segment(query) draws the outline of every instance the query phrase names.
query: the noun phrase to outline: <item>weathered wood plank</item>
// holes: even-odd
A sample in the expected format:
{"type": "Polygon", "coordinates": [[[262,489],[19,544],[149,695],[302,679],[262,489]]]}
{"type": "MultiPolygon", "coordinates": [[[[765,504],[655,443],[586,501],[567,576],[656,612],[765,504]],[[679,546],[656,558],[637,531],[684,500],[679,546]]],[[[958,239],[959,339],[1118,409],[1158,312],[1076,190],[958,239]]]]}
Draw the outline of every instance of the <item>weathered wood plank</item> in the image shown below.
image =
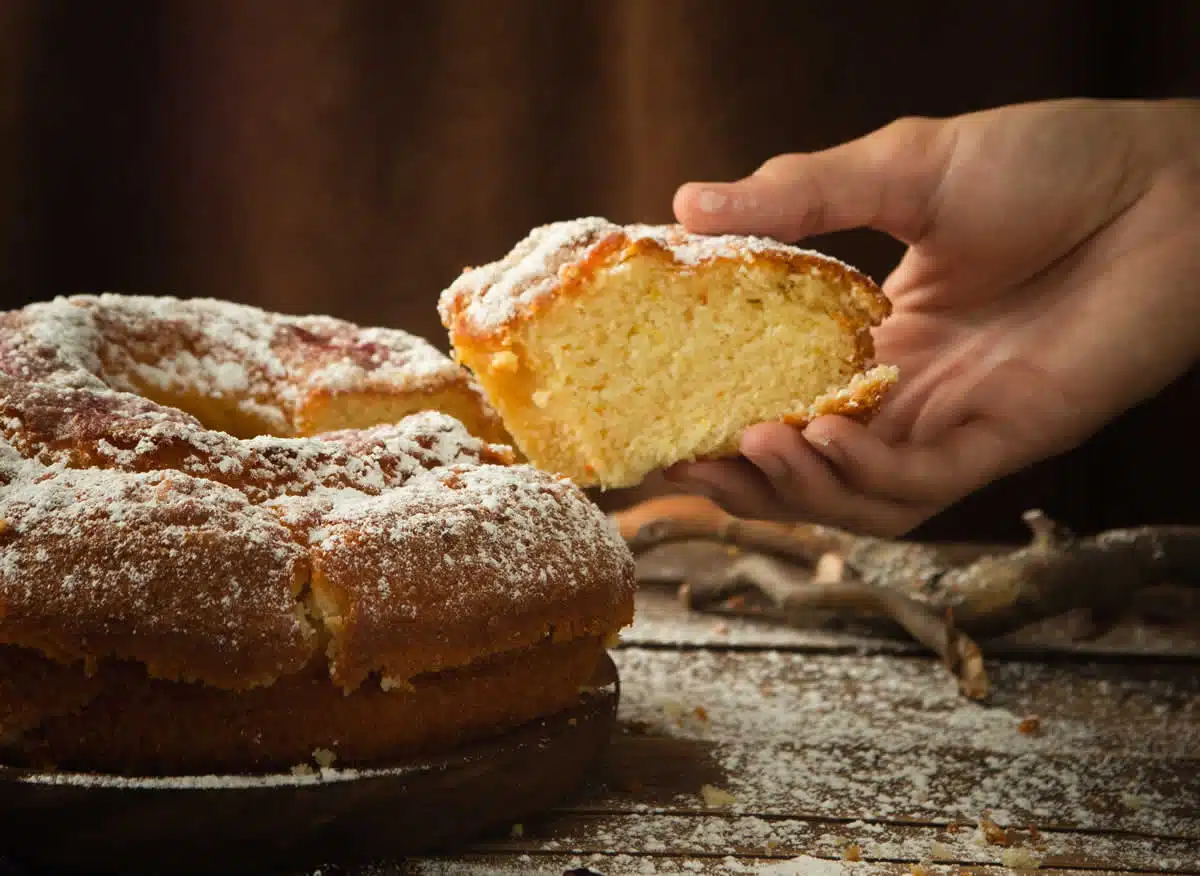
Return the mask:
{"type": "Polygon", "coordinates": [[[1200,868],[1200,840],[1101,835],[1076,832],[1007,831],[1003,843],[992,842],[975,826],[942,828],[914,825],[709,815],[672,816],[648,813],[639,815],[563,816],[521,825],[521,835],[474,845],[472,851],[518,854],[566,853],[571,855],[652,853],[681,857],[714,856],[789,858],[805,855],[836,859],[852,856],[870,863],[929,862],[1002,866],[1022,849],[1042,867],[1103,869],[1184,873],[1200,868]]]}
{"type": "Polygon", "coordinates": [[[613,654],[622,677],[622,718],[643,721],[664,730],[683,725],[703,734],[698,738],[720,738],[726,722],[743,719],[730,729],[758,734],[775,741],[791,741],[821,733],[836,741],[876,742],[883,735],[929,746],[982,746],[989,750],[1070,755],[1098,751],[1126,752],[1141,757],[1200,757],[1200,672],[1188,663],[1004,662],[989,665],[994,691],[985,705],[965,699],[935,660],[896,657],[765,652],[660,651],[624,647],[613,654]],[[705,707],[707,720],[677,714],[680,705],[705,707]],[[1032,714],[1040,718],[1035,732],[1021,733],[1021,721],[1032,714]]]}
{"type": "MultiPolygon", "coordinates": [[[[518,855],[470,854],[451,859],[428,858],[397,865],[374,868],[354,876],[508,876],[656,876],[727,876],[731,874],[752,874],[756,876],[912,876],[912,865],[899,863],[853,863],[811,858],[775,861],[732,857],[671,857],[651,855],[518,855]]],[[[1003,867],[930,864],[921,871],[929,876],[1009,876],[1017,871],[1003,867]]],[[[1113,870],[1069,870],[1046,868],[1035,871],[1040,876],[1097,876],[1130,872],[1113,870]]],[[[329,871],[321,876],[337,876],[329,871]]]]}
{"type": "Polygon", "coordinates": [[[622,632],[622,640],[631,645],[659,645],[693,647],[743,647],[797,649],[839,652],[868,651],[874,653],[919,653],[919,646],[902,639],[883,639],[855,636],[818,629],[801,629],[768,620],[739,616],[725,616],[712,613],[687,611],[665,588],[642,588],[637,596],[635,621],[630,628],[622,632]]]}
{"type": "MultiPolygon", "coordinates": [[[[646,587],[638,594],[636,622],[621,637],[630,645],[660,645],[684,647],[747,647],[813,651],[912,654],[922,653],[922,648],[909,640],[861,636],[829,630],[796,628],[775,621],[728,614],[686,611],[666,587],[646,587]]],[[[1051,620],[988,644],[986,650],[992,656],[1017,656],[1056,653],[1090,656],[1170,657],[1200,659],[1200,623],[1174,626],[1130,622],[1118,625],[1090,641],[1073,638],[1073,619],[1066,617],[1051,620]]]]}
{"type": "Polygon", "coordinates": [[[993,668],[998,701],[985,707],[962,698],[940,668],[928,660],[766,652],[661,651],[625,647],[615,654],[623,679],[622,710],[625,732],[614,742],[604,779],[605,786],[573,806],[575,812],[628,812],[651,808],[680,813],[702,809],[701,786],[710,783],[735,795],[740,815],[974,823],[985,811],[1004,824],[1200,838],[1200,675],[1185,665],[1001,664],[993,668]],[[1022,733],[1020,721],[1031,714],[1039,715],[1039,733],[1022,733]]]}
{"type": "Polygon", "coordinates": [[[1088,661],[1076,654],[1057,662],[991,661],[994,695],[987,705],[967,701],[936,662],[916,655],[848,653],[844,642],[827,649],[810,641],[793,649],[772,650],[744,640],[745,650],[623,646],[614,655],[622,676],[621,729],[593,786],[573,804],[522,826],[520,834],[476,843],[462,854],[376,868],[359,876],[561,873],[580,867],[605,876],[648,873],[870,874],[907,874],[919,862],[929,874],[1013,872],[1012,849],[982,842],[974,825],[984,813],[1011,829],[1015,847],[1031,850],[1045,874],[1150,873],[1200,874],[1200,672],[1186,661],[1088,661]],[[863,860],[850,864],[840,860],[852,844],[863,860]],[[1023,732],[1022,720],[1037,715],[1036,732],[1023,732]],[[733,801],[712,799],[712,787],[731,793],[733,801]]]}
{"type": "Polygon", "coordinates": [[[690,813],[706,811],[702,790],[704,783],[735,794],[734,812],[770,816],[913,821],[922,824],[968,823],[987,811],[1004,824],[1033,824],[1047,828],[1134,832],[1154,836],[1197,837],[1200,826],[1195,806],[1196,780],[1179,772],[1197,770],[1198,763],[1159,762],[1132,766],[1092,760],[987,757],[981,762],[974,751],[934,751],[919,760],[890,753],[864,758],[853,748],[816,747],[804,750],[766,743],[750,754],[748,746],[721,746],[705,741],[673,738],[615,745],[605,775],[606,785],[570,807],[573,812],[634,812],[690,813]]]}

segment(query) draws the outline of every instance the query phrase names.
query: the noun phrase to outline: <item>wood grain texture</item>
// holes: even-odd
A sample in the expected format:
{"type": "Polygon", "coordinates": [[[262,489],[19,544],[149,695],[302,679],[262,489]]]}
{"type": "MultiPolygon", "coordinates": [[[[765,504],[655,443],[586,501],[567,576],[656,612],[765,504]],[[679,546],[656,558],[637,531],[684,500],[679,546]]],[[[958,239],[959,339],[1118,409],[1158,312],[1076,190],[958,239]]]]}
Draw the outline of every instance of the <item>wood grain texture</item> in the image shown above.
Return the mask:
{"type": "MultiPolygon", "coordinates": [[[[934,662],[916,658],[834,656],[777,652],[661,651],[628,647],[616,655],[624,680],[622,717],[639,731],[619,741],[610,758],[625,771],[660,762],[666,747],[688,747],[694,760],[706,756],[746,812],[764,815],[910,820],[934,823],[975,820],[989,810],[1000,822],[1200,838],[1200,675],[1188,664],[1004,663],[991,667],[997,694],[983,705],[964,700],[934,662]],[[1037,715],[1039,733],[1021,733],[1021,721],[1037,715]],[[643,755],[631,751],[643,744],[652,750],[643,755]]],[[[676,785],[653,788],[651,805],[696,809],[700,780],[690,774],[676,785]]],[[[626,786],[640,777],[624,776],[626,786]]]]}
{"type": "MultiPolygon", "coordinates": [[[[965,700],[939,664],[902,643],[866,643],[825,631],[813,634],[745,621],[723,642],[712,617],[687,615],[668,596],[642,615],[642,626],[613,655],[622,677],[621,703],[615,735],[582,794],[537,815],[514,817],[456,851],[361,867],[320,867],[321,876],[513,874],[733,874],[843,876],[883,874],[1011,874],[1015,855],[1030,854],[1043,874],[1153,873],[1200,875],[1200,662],[1179,649],[1155,650],[1152,630],[1142,631],[1152,647],[1090,654],[1050,644],[988,659],[994,693],[984,704],[965,700]],[[1007,845],[989,842],[977,827],[985,815],[1004,828],[1007,845]]],[[[400,812],[384,813],[397,825],[400,812]]]]}
{"type": "MultiPolygon", "coordinates": [[[[752,874],[756,876],[914,876],[913,864],[897,862],[869,862],[845,863],[827,859],[803,860],[738,858],[730,856],[716,857],[669,856],[645,854],[589,855],[527,855],[523,856],[471,854],[454,860],[427,859],[400,866],[381,867],[365,872],[361,876],[517,876],[642,876],[657,874],[675,876],[728,876],[732,874],[752,874]]],[[[964,866],[956,864],[922,864],[922,876],[1014,876],[1013,868],[998,866],[964,866]]],[[[1037,876],[1098,876],[1126,871],[1113,870],[1038,868],[1037,876]]],[[[327,870],[323,876],[336,876],[327,870]]]]}
{"type": "Polygon", "coordinates": [[[1027,849],[1044,867],[1118,869],[1188,873],[1197,868],[1195,841],[1103,835],[1079,832],[1041,832],[1032,840],[1028,830],[1014,830],[1009,847],[982,841],[974,826],[949,828],[897,823],[826,821],[806,819],[765,819],[754,816],[674,815],[643,815],[565,816],[540,824],[524,825],[524,837],[477,845],[479,852],[541,855],[565,853],[588,860],[592,855],[653,854],[698,858],[758,858],[784,860],[805,855],[840,861],[854,853],[868,863],[918,863],[924,861],[974,866],[999,864],[1006,849],[1027,849]]]}
{"type": "Polygon", "coordinates": [[[619,694],[611,663],[606,660],[595,680],[596,690],[582,694],[577,706],[492,739],[469,745],[443,757],[419,759],[376,771],[331,771],[300,780],[294,776],[191,779],[160,781],[132,779],[85,782],[65,775],[53,777],[0,768],[0,850],[15,872],[111,874],[156,873],[264,873],[286,866],[311,869],[325,861],[358,865],[461,845],[481,832],[551,806],[577,791],[611,739],[619,694]]]}
{"type": "MultiPolygon", "coordinates": [[[[830,626],[793,627],[765,613],[759,619],[740,612],[684,612],[669,586],[656,586],[643,589],[638,595],[636,623],[621,636],[627,644],[672,647],[733,648],[770,648],[828,653],[859,652],[907,654],[924,654],[922,647],[905,638],[886,638],[855,634],[830,626]]],[[[1030,626],[1010,636],[985,642],[986,655],[999,658],[1023,657],[1036,658],[1068,656],[1139,659],[1145,657],[1175,658],[1200,661],[1200,618],[1191,604],[1182,606],[1164,606],[1172,622],[1158,625],[1144,620],[1122,622],[1098,634],[1087,636],[1088,620],[1077,613],[1030,626]]]]}
{"type": "Polygon", "coordinates": [[[1188,656],[1200,640],[1158,641],[1152,628],[1114,630],[1109,649],[1075,649],[1046,630],[988,664],[995,690],[987,703],[967,702],[938,665],[904,643],[855,639],[825,631],[792,630],[763,622],[687,614],[668,596],[641,594],[639,624],[615,655],[623,685],[620,727],[596,781],[572,803],[450,857],[423,858],[371,871],[372,876],[565,873],[580,867],[597,874],[909,874],[916,865],[931,873],[1011,873],[1017,848],[1032,853],[1041,873],[1200,873],[1200,662],[1188,656]],[[985,814],[1005,827],[1010,845],[988,843],[977,827],[985,814]],[[708,805],[705,784],[734,795],[730,805],[708,805]]]}

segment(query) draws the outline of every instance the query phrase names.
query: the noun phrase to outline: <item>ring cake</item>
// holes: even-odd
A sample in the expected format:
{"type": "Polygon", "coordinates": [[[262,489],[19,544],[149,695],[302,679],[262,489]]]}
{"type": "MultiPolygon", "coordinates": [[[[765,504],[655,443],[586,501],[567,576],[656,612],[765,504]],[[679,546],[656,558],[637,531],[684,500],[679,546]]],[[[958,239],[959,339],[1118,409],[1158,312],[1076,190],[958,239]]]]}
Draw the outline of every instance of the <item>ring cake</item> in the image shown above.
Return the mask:
{"type": "Polygon", "coordinates": [[[329,318],[280,316],[225,302],[106,295],[63,298],[0,315],[0,759],[9,764],[142,775],[275,770],[317,761],[368,766],[486,736],[572,705],[602,659],[606,642],[633,617],[633,559],[602,513],[566,480],[514,462],[510,448],[489,442],[504,434],[470,377],[430,345],[403,332],[360,328],[329,318]]]}
{"type": "Polygon", "coordinates": [[[890,314],[890,302],[867,276],[827,256],[761,238],[694,235],[677,226],[619,226],[597,217],[538,227],[501,260],[464,272],[443,294],[438,306],[458,359],[474,372],[519,449],[538,467],[567,475],[582,486],[627,487],[678,461],[736,454],[742,432],[755,423],[770,421],[803,424],[824,413],[869,418],[897,376],[895,367],[874,364],[871,330],[890,314]]]}

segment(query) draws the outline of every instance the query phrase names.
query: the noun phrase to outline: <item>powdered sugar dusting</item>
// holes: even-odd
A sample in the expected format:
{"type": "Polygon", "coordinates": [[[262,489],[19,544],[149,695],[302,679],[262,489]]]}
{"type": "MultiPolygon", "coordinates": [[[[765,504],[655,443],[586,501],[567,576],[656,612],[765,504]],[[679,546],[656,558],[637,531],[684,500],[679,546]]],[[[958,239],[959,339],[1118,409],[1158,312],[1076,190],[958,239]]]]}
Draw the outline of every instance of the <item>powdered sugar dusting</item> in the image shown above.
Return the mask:
{"type": "Polygon", "coordinates": [[[306,332],[325,346],[326,352],[322,362],[305,376],[304,385],[309,390],[336,393],[364,391],[369,388],[388,388],[400,386],[410,389],[425,389],[462,379],[462,374],[445,355],[421,338],[394,330],[377,328],[358,328],[343,322],[323,317],[307,317],[294,320],[291,324],[294,330],[306,332]]]}
{"type": "Polygon", "coordinates": [[[310,438],[281,438],[265,436],[242,440],[223,432],[205,429],[193,418],[175,409],[163,407],[128,393],[15,382],[0,375],[0,433],[25,455],[49,464],[141,471],[169,469],[235,486],[256,502],[287,494],[304,495],[318,488],[351,488],[373,494],[399,485],[418,470],[468,460],[505,461],[510,451],[472,437],[460,422],[441,413],[427,412],[372,429],[330,433],[310,438]]]}
{"type": "Polygon", "coordinates": [[[111,388],[128,392],[189,393],[234,403],[278,433],[288,434],[295,420],[296,407],[306,394],[356,392],[383,388],[394,392],[429,390],[465,381],[465,376],[451,360],[422,338],[397,330],[378,328],[365,329],[332,317],[275,315],[254,307],[218,300],[104,294],[66,297],[32,305],[13,315],[23,334],[7,341],[19,346],[23,338],[28,349],[22,358],[54,362],[50,381],[75,383],[88,374],[111,388]]]}
{"type": "Polygon", "coordinates": [[[679,266],[693,267],[719,259],[743,260],[765,254],[805,258],[813,272],[836,267],[838,273],[855,272],[853,268],[829,256],[759,236],[703,235],[688,232],[682,226],[637,224],[622,226],[596,216],[547,224],[534,229],[502,259],[466,271],[440,295],[439,309],[444,324],[451,328],[460,317],[470,329],[480,332],[494,331],[517,318],[539,300],[552,294],[571,265],[588,257],[595,248],[620,235],[629,245],[648,240],[665,249],[679,266]]]}
{"type": "Polygon", "coordinates": [[[512,464],[512,450],[477,440],[458,420],[432,411],[396,423],[302,438],[263,436],[245,440],[209,428],[187,413],[140,396],[141,391],[196,394],[265,411],[289,428],[298,402],[308,391],[410,390],[466,375],[427,343],[400,332],[355,327],[326,317],[282,317],[227,302],[105,295],[65,298],[0,315],[0,604],[5,609],[0,642],[36,648],[63,660],[119,657],[144,662],[153,674],[241,687],[294,671],[313,655],[317,637],[302,606],[316,547],[323,562],[375,567],[374,576],[351,570],[339,582],[365,617],[424,619],[430,603],[443,631],[503,604],[511,613],[536,607],[539,579],[556,581],[556,594],[609,592],[615,581],[632,589],[632,559],[595,506],[575,487],[512,464]],[[403,599],[403,581],[421,579],[427,566],[448,568],[455,558],[462,569],[441,579],[447,598],[403,599]],[[371,537],[378,555],[364,560],[362,543],[371,537]],[[409,538],[425,539],[419,552],[406,543],[409,538]],[[478,579],[468,576],[473,562],[483,571],[478,579]],[[171,666],[163,654],[186,655],[171,666]]]}
{"type": "Polygon", "coordinates": [[[902,863],[919,864],[922,872],[960,872],[963,865],[1044,868],[1192,873],[1200,834],[1194,817],[1197,689],[1185,666],[1176,666],[1168,680],[1151,666],[998,664],[994,670],[1003,701],[984,706],[962,698],[932,660],[845,657],[825,654],[670,651],[634,647],[615,653],[622,675],[621,715],[629,728],[610,760],[609,787],[523,829],[519,842],[486,843],[473,854],[407,863],[421,873],[530,873],[586,868],[597,873],[863,873],[908,871],[902,863]],[[1008,830],[1008,836],[990,839],[976,827],[985,814],[1008,830]],[[1038,734],[1021,732],[1019,720],[1032,709],[1043,717],[1038,734]],[[716,781],[735,801],[708,800],[703,783],[716,781]]]}
{"type": "Polygon", "coordinates": [[[325,517],[326,534],[318,546],[321,551],[336,551],[342,545],[376,539],[395,545],[380,558],[379,587],[384,588],[413,575],[417,568],[404,568],[416,558],[420,567],[425,559],[406,556],[412,545],[427,537],[446,541],[436,560],[440,565],[475,564],[513,582],[506,597],[517,603],[533,594],[521,593],[521,583],[534,587],[538,582],[594,574],[594,561],[604,558],[608,565],[625,566],[626,548],[601,511],[591,503],[578,501],[577,490],[571,483],[524,465],[507,466],[448,466],[428,471],[406,483],[405,488],[373,497],[347,492],[334,501],[325,517]],[[498,543],[466,536],[497,536],[506,531],[508,538],[498,543]],[[546,532],[555,532],[556,538],[547,544],[546,532]]]}
{"type": "Polygon", "coordinates": [[[836,266],[848,271],[854,271],[849,265],[825,254],[791,245],[766,237],[749,235],[705,235],[688,232],[681,225],[658,225],[637,224],[624,227],[624,232],[631,242],[650,240],[667,250],[678,264],[689,266],[695,266],[718,259],[745,259],[756,255],[775,254],[803,257],[824,266],[836,266]]]}
{"type": "Polygon", "coordinates": [[[66,661],[112,656],[143,661],[166,677],[204,677],[229,686],[246,687],[302,667],[312,650],[314,632],[296,608],[295,589],[308,559],[276,517],[233,488],[177,472],[133,472],[46,466],[31,460],[15,459],[10,445],[1,441],[5,484],[0,489],[0,545],[0,594],[5,610],[1,631],[5,643],[31,643],[66,661]],[[187,666],[171,660],[179,652],[194,652],[187,666]]]}
{"type": "MultiPolygon", "coordinates": [[[[850,658],[774,652],[739,655],[731,668],[731,655],[708,651],[668,652],[628,648],[614,654],[623,678],[622,715],[659,733],[709,746],[725,777],[723,787],[737,798],[732,814],[795,815],[924,821],[951,817],[973,824],[985,812],[1002,825],[1122,830],[1200,838],[1200,830],[1189,807],[1198,789],[1196,776],[1178,768],[1179,759],[1194,758],[1200,746],[1196,731],[1200,697],[1178,688],[1179,676],[1159,682],[1150,677],[1113,681],[1096,672],[1074,674],[1069,688],[1049,684],[1055,670],[1030,663],[992,666],[993,684],[1011,702],[986,706],[963,699],[935,661],[871,657],[850,658]],[[1019,733],[1019,720],[1031,712],[1042,716],[1039,734],[1019,733]],[[692,716],[696,705],[705,709],[704,721],[692,716]]],[[[669,801],[672,807],[695,809],[698,796],[669,801]]]]}
{"type": "MultiPolygon", "coordinates": [[[[381,638],[421,616],[423,627],[457,624],[483,626],[521,616],[527,607],[556,605],[568,593],[593,605],[592,623],[607,624],[613,609],[632,600],[634,584],[628,549],[602,513],[570,482],[524,465],[509,466],[447,466],[422,473],[397,490],[374,497],[349,494],[328,497],[320,527],[312,530],[315,568],[335,593],[352,581],[355,593],[340,619],[339,651],[355,649],[355,642],[381,638]],[[455,581],[471,581],[470,588],[450,586],[455,581]]],[[[392,658],[386,674],[402,679],[411,676],[413,666],[396,663],[412,656],[392,658]]],[[[348,662],[335,666],[335,677],[357,672],[348,662]]]]}
{"type": "Polygon", "coordinates": [[[465,301],[465,315],[469,322],[480,328],[493,328],[511,320],[524,308],[553,290],[562,267],[581,256],[590,247],[605,237],[619,232],[620,228],[602,218],[591,217],[546,225],[534,229],[501,260],[466,271],[439,297],[439,312],[448,326],[454,311],[465,301]]]}

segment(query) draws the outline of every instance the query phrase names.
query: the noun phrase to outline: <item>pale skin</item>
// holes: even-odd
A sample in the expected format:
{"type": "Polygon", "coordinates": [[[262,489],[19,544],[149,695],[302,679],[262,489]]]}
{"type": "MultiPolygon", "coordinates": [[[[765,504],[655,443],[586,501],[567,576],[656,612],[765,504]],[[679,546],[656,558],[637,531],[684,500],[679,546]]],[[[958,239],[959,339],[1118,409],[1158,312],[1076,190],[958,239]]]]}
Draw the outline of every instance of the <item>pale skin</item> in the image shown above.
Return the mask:
{"type": "Polygon", "coordinates": [[[1157,393],[1200,360],[1200,101],[1116,102],[1069,100],[1012,106],[946,119],[904,119],[849,143],[814,153],[775,156],[746,179],[728,183],[688,183],[674,197],[677,220],[695,232],[757,234],[798,243],[812,235],[863,226],[885,232],[907,245],[905,256],[882,285],[895,311],[874,334],[878,360],[899,366],[901,377],[873,421],[864,426],[840,417],[823,417],[803,428],[764,423],[746,430],[737,459],[679,464],[666,473],[669,479],[743,517],[820,522],[874,535],[899,536],[987,483],[1080,444],[1115,416],[1157,393]]]}

